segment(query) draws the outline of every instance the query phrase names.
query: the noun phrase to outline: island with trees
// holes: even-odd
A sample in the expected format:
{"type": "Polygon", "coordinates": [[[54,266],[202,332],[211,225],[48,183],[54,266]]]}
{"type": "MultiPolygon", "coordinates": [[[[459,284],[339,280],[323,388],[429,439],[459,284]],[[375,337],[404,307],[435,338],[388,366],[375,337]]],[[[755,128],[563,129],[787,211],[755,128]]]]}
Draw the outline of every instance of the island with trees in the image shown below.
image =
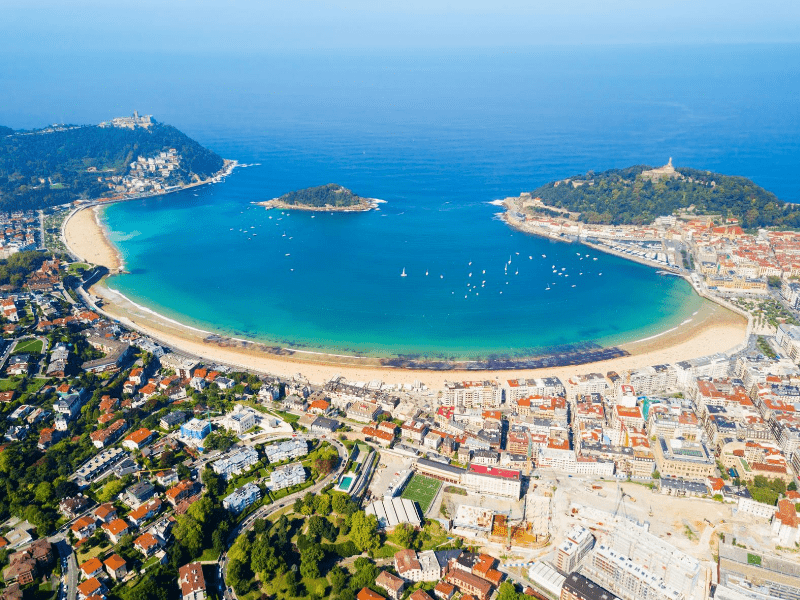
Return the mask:
{"type": "Polygon", "coordinates": [[[233,165],[174,127],[137,114],[97,125],[57,125],[35,130],[17,131],[0,125],[0,211],[30,210],[67,203],[80,199],[89,200],[112,197],[117,198],[163,193],[210,181],[226,172],[233,165]]]}
{"type": "Polygon", "coordinates": [[[532,212],[547,216],[565,216],[568,211],[572,219],[583,223],[610,225],[645,225],[653,222],[656,217],[684,212],[696,215],[718,215],[723,219],[736,219],[746,231],[769,227],[792,229],[800,227],[800,206],[780,201],[775,195],[746,178],[687,168],[673,168],[671,160],[666,166],[655,168],[641,165],[609,170],[598,173],[591,171],[585,174],[547,183],[524,195],[540,202],[527,207],[532,212]]]}
{"type": "Polygon", "coordinates": [[[338,184],[331,183],[324,185],[312,187],[290,192],[272,200],[256,203],[268,208],[291,209],[313,211],[346,212],[359,212],[368,211],[377,208],[378,201],[374,199],[361,197],[355,194],[350,190],[338,184]]]}

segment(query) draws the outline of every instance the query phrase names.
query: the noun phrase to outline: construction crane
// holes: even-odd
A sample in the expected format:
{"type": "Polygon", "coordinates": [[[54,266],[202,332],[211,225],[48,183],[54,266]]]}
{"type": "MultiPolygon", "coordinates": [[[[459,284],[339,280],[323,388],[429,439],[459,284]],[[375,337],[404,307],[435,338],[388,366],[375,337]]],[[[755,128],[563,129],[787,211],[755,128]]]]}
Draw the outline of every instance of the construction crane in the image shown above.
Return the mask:
{"type": "Polygon", "coordinates": [[[629,519],[625,508],[624,499],[626,496],[631,497],[627,494],[620,488],[619,482],[617,480],[617,489],[618,497],[616,505],[614,511],[613,516],[616,518],[618,515],[620,508],[622,508],[622,514],[625,519],[629,519]]]}

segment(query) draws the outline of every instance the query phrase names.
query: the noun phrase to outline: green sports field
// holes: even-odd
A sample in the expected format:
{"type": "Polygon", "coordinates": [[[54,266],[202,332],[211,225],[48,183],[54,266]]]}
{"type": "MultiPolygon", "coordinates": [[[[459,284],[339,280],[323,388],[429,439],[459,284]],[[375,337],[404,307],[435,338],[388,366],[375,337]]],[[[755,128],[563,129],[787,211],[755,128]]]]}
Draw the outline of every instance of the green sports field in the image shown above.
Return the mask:
{"type": "Polygon", "coordinates": [[[418,503],[423,514],[427,511],[433,501],[441,486],[442,482],[432,478],[417,474],[414,474],[406,486],[401,497],[409,499],[418,503]]]}

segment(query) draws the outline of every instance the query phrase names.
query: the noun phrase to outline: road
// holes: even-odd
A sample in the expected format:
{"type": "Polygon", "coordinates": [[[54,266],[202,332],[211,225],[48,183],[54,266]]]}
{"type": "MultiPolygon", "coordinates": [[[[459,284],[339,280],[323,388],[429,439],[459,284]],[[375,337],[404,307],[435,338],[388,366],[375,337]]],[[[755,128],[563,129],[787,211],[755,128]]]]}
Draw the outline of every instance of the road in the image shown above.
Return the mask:
{"type": "Polygon", "coordinates": [[[65,600],[76,600],[77,596],[78,574],[78,570],[75,555],[72,549],[62,533],[49,539],[57,548],[62,565],[63,579],[65,581],[66,595],[65,600]]]}
{"type": "MultiPolygon", "coordinates": [[[[227,543],[229,549],[238,536],[252,528],[256,520],[267,518],[273,513],[293,504],[296,499],[301,498],[308,493],[316,493],[338,477],[347,462],[348,454],[347,449],[338,440],[331,439],[327,440],[338,450],[340,460],[336,470],[311,487],[292,494],[281,499],[275,503],[261,507],[244,519],[230,534],[227,543]]],[[[220,557],[218,562],[220,571],[220,579],[223,589],[222,596],[224,600],[236,600],[236,595],[231,587],[228,591],[225,581],[227,566],[227,549],[220,557]]]]}

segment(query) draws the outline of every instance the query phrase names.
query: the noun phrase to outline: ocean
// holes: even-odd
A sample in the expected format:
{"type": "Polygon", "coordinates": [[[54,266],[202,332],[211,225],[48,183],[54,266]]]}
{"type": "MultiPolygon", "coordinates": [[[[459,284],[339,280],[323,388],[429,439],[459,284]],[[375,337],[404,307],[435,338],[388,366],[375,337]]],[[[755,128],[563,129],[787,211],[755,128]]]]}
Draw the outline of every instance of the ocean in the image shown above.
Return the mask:
{"type": "Polygon", "coordinates": [[[0,123],[22,128],[54,122],[95,122],[137,110],[174,125],[224,157],[248,164],[219,184],[168,196],[111,205],[104,216],[130,273],[111,278],[107,284],[136,302],[193,326],[229,335],[338,354],[407,355],[454,358],[530,354],[588,342],[607,346],[648,337],[690,319],[702,302],[684,281],[577,244],[559,244],[513,231],[496,218],[500,209],[490,201],[528,191],[548,181],[580,173],[636,164],[688,166],[749,177],[786,201],[800,201],[794,173],[800,161],[799,46],[552,47],[489,51],[461,50],[398,53],[324,52],[235,56],[145,54],[119,68],[119,55],[98,56],[90,67],[75,57],[1,57],[2,72],[16,87],[0,110],[0,123]],[[356,214],[281,212],[251,205],[295,189],[334,181],[361,195],[385,200],[378,211],[356,214]]]}

